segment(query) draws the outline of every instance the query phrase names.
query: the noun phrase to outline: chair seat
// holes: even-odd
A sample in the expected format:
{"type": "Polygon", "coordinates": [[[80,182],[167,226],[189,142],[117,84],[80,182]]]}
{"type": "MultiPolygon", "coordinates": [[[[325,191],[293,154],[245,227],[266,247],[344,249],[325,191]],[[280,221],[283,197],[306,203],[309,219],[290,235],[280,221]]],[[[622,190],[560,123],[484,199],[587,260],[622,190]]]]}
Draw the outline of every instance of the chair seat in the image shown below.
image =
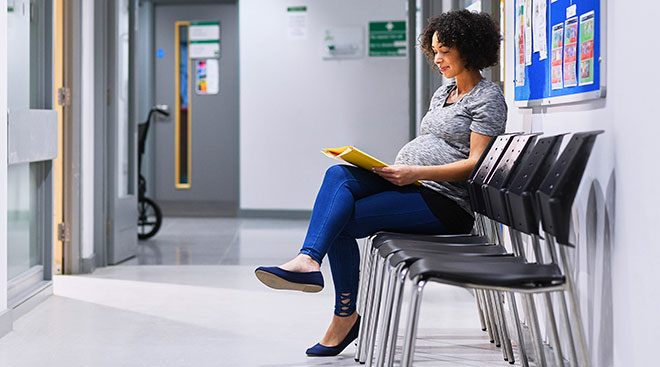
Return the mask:
{"type": "MultiPolygon", "coordinates": [[[[408,266],[414,262],[424,258],[432,257],[434,260],[446,262],[460,262],[465,261],[465,255],[459,254],[455,254],[439,253],[435,251],[403,250],[401,250],[393,254],[389,261],[391,266],[395,267],[404,261],[408,266]]],[[[524,259],[512,255],[514,254],[483,254],[482,257],[486,258],[485,260],[493,262],[503,262],[524,263],[524,259]]]]}
{"type": "Polygon", "coordinates": [[[418,260],[411,265],[408,274],[411,279],[418,277],[432,281],[459,283],[480,286],[506,287],[524,289],[531,289],[564,284],[565,278],[556,264],[536,264],[490,261],[486,257],[465,257],[461,262],[448,262],[441,259],[437,260],[431,257],[418,260]]]}
{"type": "Polygon", "coordinates": [[[432,242],[438,242],[460,244],[479,244],[486,243],[490,241],[487,236],[482,236],[469,234],[455,235],[437,235],[415,234],[388,232],[378,232],[372,240],[372,246],[376,248],[380,247],[383,242],[394,240],[401,240],[403,239],[408,240],[432,242]]]}
{"type": "Polygon", "coordinates": [[[388,241],[382,244],[378,249],[379,253],[382,257],[386,257],[390,254],[402,250],[408,250],[435,251],[450,254],[463,254],[468,256],[472,255],[493,254],[501,255],[507,253],[506,249],[500,245],[484,244],[474,245],[476,244],[457,244],[437,243],[422,241],[399,240],[395,241],[388,241]]]}

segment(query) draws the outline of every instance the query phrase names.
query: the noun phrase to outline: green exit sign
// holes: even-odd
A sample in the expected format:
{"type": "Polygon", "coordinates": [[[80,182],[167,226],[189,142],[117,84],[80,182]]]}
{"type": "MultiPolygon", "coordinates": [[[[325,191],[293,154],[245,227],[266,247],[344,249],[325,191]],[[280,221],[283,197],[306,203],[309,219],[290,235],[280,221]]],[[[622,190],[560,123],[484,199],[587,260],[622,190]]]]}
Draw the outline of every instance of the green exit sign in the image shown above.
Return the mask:
{"type": "Polygon", "coordinates": [[[406,56],[406,50],[407,46],[406,39],[406,21],[383,21],[379,22],[369,22],[369,57],[379,57],[406,56]]]}

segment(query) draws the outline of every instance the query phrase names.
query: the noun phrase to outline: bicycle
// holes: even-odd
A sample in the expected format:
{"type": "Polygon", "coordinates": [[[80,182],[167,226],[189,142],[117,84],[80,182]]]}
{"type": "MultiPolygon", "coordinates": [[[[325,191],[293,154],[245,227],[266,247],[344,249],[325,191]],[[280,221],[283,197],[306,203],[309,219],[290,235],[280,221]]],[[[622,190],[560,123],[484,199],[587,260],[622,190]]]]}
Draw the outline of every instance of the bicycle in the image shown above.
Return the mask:
{"type": "Polygon", "coordinates": [[[164,105],[156,105],[151,108],[146,121],[142,123],[138,124],[138,171],[139,175],[138,188],[138,220],[137,224],[138,238],[144,240],[152,237],[157,233],[161,226],[162,222],[162,211],[155,201],[145,196],[147,188],[147,183],[145,178],[141,172],[141,167],[142,157],[145,151],[146,140],[150,125],[152,116],[155,113],[160,114],[165,116],[169,116],[168,106],[164,105]]]}

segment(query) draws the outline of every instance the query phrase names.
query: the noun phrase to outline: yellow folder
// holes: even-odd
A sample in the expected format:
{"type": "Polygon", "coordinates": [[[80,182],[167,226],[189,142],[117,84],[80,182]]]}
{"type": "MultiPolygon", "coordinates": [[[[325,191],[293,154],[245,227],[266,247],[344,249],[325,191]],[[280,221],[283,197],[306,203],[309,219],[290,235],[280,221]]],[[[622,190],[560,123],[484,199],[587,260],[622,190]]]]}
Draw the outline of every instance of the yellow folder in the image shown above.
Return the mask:
{"type": "MultiPolygon", "coordinates": [[[[378,167],[389,166],[389,165],[370,155],[352,146],[343,146],[345,147],[323,149],[322,153],[329,157],[347,162],[364,169],[371,171],[373,167],[378,167]]],[[[421,185],[421,181],[416,181],[414,185],[421,185]]]]}

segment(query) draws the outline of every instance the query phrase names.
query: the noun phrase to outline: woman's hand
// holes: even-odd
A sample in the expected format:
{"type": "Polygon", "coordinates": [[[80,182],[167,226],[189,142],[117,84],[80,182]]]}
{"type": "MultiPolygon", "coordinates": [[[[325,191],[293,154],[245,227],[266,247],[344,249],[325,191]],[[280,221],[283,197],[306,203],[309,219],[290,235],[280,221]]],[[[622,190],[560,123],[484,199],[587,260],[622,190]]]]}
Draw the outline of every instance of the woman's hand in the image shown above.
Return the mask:
{"type": "Polygon", "coordinates": [[[388,167],[374,167],[373,172],[379,175],[388,181],[398,186],[404,186],[416,182],[419,178],[419,166],[397,165],[393,165],[388,167]]]}

